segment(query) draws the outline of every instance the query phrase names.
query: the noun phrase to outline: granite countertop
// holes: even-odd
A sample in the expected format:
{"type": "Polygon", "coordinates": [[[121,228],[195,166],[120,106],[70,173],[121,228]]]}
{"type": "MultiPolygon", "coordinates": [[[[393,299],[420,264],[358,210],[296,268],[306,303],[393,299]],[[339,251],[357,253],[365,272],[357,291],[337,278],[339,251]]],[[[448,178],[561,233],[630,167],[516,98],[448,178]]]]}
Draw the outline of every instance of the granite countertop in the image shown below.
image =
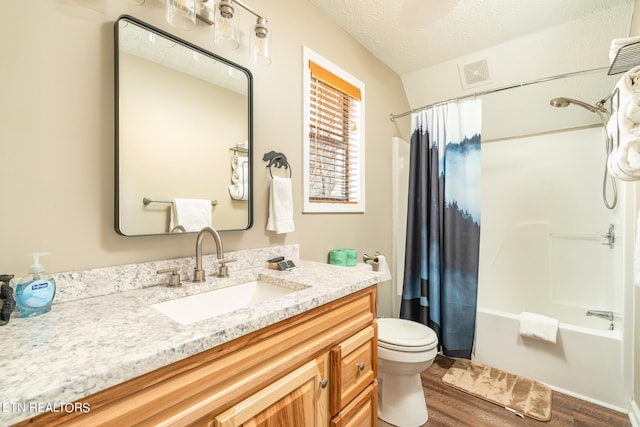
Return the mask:
{"type": "Polygon", "coordinates": [[[216,346],[370,286],[380,281],[381,273],[372,271],[370,265],[360,264],[355,267],[342,267],[307,261],[296,261],[299,268],[291,271],[280,271],[257,267],[231,273],[229,278],[222,279],[208,276],[205,283],[183,282],[183,288],[154,286],[63,302],[54,305],[51,312],[32,318],[25,319],[12,317],[10,323],[2,328],[3,344],[0,348],[0,366],[3,372],[0,382],[0,425],[7,425],[37,415],[43,406],[79,401],[84,397],[216,346]],[[257,279],[261,279],[300,290],[266,302],[191,324],[180,324],[150,306],[154,303],[257,279]]]}

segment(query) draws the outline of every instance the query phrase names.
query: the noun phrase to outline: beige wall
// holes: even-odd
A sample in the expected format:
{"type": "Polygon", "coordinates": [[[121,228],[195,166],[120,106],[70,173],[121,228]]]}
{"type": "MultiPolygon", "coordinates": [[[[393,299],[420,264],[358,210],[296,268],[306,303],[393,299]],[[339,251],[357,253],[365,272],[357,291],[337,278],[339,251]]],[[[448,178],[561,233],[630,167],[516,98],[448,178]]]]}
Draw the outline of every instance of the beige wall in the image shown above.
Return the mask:
{"type": "MultiPolygon", "coordinates": [[[[194,31],[177,31],[166,25],[162,1],[149,0],[142,6],[135,6],[124,0],[38,0],[29,2],[9,2],[3,6],[4,22],[1,29],[3,95],[0,99],[0,157],[3,161],[0,189],[2,203],[0,260],[2,273],[24,274],[29,263],[26,254],[35,251],[48,251],[53,254],[43,261],[49,272],[57,272],[193,255],[196,236],[126,238],[114,232],[114,108],[113,23],[119,15],[127,13],[250,68],[254,77],[254,144],[256,157],[254,228],[243,232],[226,232],[222,234],[226,251],[299,242],[303,258],[324,262],[331,247],[355,247],[359,253],[380,251],[391,255],[391,138],[398,131],[388,118],[390,113],[408,109],[400,78],[305,0],[248,1],[269,19],[273,35],[273,64],[261,69],[249,65],[246,41],[253,19],[242,11],[243,46],[236,51],[221,51],[212,44],[212,29],[201,24],[194,31]],[[302,44],[310,48],[366,83],[366,214],[301,214],[302,104],[302,44]],[[267,216],[268,173],[261,158],[269,150],[284,151],[293,168],[296,231],[284,236],[265,231],[267,216]]],[[[205,252],[213,252],[211,243],[206,243],[205,252]]]]}

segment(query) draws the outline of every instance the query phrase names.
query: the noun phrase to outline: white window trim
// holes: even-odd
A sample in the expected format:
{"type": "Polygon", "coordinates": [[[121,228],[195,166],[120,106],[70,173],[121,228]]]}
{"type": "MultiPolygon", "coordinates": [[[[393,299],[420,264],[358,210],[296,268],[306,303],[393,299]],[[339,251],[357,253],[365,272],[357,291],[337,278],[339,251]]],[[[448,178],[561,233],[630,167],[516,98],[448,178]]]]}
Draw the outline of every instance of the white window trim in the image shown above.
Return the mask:
{"type": "Polygon", "coordinates": [[[303,45],[303,126],[302,130],[303,142],[303,213],[365,213],[365,129],[364,125],[365,109],[365,84],[347,72],[338,67],[307,47],[303,45]],[[335,203],[321,203],[309,201],[309,184],[310,178],[309,162],[309,148],[311,143],[309,139],[310,117],[307,110],[310,103],[310,92],[311,74],[308,64],[312,61],[361,90],[361,97],[358,124],[360,139],[358,146],[359,172],[359,192],[358,203],[347,204],[335,203]]]}

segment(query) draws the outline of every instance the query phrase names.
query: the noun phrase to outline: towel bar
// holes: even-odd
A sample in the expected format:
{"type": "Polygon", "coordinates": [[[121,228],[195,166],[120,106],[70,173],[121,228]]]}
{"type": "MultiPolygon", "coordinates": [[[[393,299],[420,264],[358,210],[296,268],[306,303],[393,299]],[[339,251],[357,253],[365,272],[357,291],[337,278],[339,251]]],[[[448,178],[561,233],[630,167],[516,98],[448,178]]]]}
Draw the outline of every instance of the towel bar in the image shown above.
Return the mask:
{"type": "MultiPolygon", "coordinates": [[[[143,199],[143,203],[145,206],[150,204],[151,203],[164,203],[169,204],[173,203],[172,201],[158,200],[152,200],[151,198],[145,197],[143,199]]],[[[218,201],[216,200],[212,200],[211,202],[212,206],[216,206],[218,203],[218,201]]]]}

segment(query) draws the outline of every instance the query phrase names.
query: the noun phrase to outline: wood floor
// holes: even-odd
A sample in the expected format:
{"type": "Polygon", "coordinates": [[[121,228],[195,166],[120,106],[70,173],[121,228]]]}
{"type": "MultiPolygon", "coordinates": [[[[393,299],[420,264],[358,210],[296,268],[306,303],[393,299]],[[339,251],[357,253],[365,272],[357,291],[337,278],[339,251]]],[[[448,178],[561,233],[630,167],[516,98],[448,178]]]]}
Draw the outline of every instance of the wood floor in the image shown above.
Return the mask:
{"type": "MultiPolygon", "coordinates": [[[[422,373],[422,380],[429,413],[429,419],[425,426],[432,427],[468,426],[477,427],[537,427],[562,427],[566,426],[585,427],[632,427],[628,415],[599,406],[570,396],[552,391],[552,416],[550,421],[544,422],[525,417],[521,418],[499,406],[472,396],[441,383],[442,377],[454,361],[443,356],[438,356],[432,365],[422,373]]],[[[390,427],[393,426],[379,419],[379,427],[390,427]]]]}

